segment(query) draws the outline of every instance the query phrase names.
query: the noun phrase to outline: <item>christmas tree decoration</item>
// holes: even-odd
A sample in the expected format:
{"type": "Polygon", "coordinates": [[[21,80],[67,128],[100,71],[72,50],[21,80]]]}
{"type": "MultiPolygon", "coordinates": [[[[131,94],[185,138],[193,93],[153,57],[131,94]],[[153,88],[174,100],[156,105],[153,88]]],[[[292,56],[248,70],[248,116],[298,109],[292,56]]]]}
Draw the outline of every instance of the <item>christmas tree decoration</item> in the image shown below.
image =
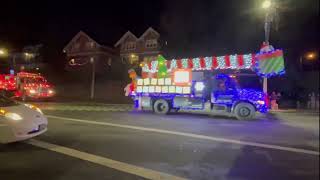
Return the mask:
{"type": "Polygon", "coordinates": [[[165,58],[161,55],[158,55],[157,63],[158,65],[158,78],[162,78],[167,77],[167,69],[166,62],[165,58]]]}

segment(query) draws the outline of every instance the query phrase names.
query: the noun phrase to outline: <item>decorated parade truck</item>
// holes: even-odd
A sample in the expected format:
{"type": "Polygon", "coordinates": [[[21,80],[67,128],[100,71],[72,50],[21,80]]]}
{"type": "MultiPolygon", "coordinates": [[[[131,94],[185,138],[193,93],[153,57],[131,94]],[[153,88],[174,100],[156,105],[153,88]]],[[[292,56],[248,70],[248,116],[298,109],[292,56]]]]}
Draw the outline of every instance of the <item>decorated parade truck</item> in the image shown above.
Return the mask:
{"type": "Polygon", "coordinates": [[[282,50],[275,50],[270,44],[262,47],[259,53],[255,54],[251,54],[218,56],[167,60],[160,55],[154,61],[142,65],[142,77],[138,78],[134,70],[129,70],[129,75],[133,82],[126,87],[126,95],[131,96],[135,103],[135,107],[139,110],[151,110],[155,113],[160,114],[168,114],[170,111],[175,112],[181,110],[190,110],[198,112],[203,112],[207,114],[216,115],[232,116],[242,120],[255,118],[256,112],[266,113],[268,109],[268,95],[258,88],[249,88],[243,87],[238,78],[247,79],[247,83],[253,81],[245,75],[253,75],[259,79],[284,74],[284,62],[282,50]]]}
{"type": "Polygon", "coordinates": [[[0,74],[0,91],[7,96],[19,98],[24,101],[28,99],[45,99],[52,98],[55,94],[53,87],[44,77],[40,75],[35,73],[20,72],[15,75],[11,74],[0,74]]]}

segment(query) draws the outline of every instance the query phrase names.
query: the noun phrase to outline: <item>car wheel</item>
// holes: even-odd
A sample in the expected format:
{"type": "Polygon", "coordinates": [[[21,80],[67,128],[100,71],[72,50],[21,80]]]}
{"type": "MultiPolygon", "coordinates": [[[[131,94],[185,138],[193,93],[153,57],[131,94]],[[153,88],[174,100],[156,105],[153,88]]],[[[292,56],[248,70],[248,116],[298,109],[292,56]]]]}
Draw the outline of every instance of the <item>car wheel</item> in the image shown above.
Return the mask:
{"type": "Polygon", "coordinates": [[[170,112],[170,107],[168,101],[162,99],[158,99],[158,101],[157,99],[153,106],[153,109],[156,114],[166,114],[170,112]]]}
{"type": "Polygon", "coordinates": [[[255,116],[255,110],[254,106],[249,103],[243,103],[245,102],[241,103],[240,103],[236,105],[235,110],[234,112],[237,119],[240,120],[250,120],[254,118],[255,116]]]}

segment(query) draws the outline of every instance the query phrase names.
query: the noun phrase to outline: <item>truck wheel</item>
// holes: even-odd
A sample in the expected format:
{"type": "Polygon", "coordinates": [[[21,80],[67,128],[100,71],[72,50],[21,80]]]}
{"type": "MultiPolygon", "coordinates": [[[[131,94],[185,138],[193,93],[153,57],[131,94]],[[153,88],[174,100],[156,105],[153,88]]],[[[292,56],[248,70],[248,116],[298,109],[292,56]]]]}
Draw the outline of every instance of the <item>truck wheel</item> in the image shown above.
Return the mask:
{"type": "Polygon", "coordinates": [[[154,112],[157,114],[168,114],[166,113],[170,112],[170,108],[169,103],[165,100],[161,99],[160,99],[156,100],[156,101],[153,106],[154,112]]]}
{"type": "Polygon", "coordinates": [[[248,103],[240,103],[236,105],[235,110],[234,112],[237,119],[240,120],[250,120],[254,118],[255,116],[255,110],[254,106],[248,103]]]}

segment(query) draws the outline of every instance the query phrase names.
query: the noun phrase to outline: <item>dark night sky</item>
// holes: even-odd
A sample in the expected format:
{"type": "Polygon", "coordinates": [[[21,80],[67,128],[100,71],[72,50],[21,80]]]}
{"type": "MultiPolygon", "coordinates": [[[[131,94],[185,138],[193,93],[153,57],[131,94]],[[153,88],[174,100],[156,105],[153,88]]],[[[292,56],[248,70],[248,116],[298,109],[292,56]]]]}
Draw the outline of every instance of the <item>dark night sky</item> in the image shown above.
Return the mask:
{"type": "MultiPolygon", "coordinates": [[[[128,29],[139,37],[147,27],[152,26],[159,31],[164,40],[168,41],[168,47],[172,52],[171,56],[223,55],[223,53],[241,53],[257,51],[264,37],[263,26],[263,14],[259,8],[260,0],[227,0],[215,1],[211,0],[159,1],[154,0],[136,1],[78,1],[68,2],[59,0],[51,1],[18,1],[13,0],[1,2],[0,10],[0,45],[18,49],[29,44],[43,43],[48,53],[47,60],[62,57],[62,48],[79,30],[83,30],[100,43],[112,46],[128,29]]],[[[276,33],[273,29],[271,36],[271,43],[277,47],[296,51],[319,47],[319,24],[317,20],[319,13],[319,0],[281,0],[281,7],[279,29],[276,33]]]]}

